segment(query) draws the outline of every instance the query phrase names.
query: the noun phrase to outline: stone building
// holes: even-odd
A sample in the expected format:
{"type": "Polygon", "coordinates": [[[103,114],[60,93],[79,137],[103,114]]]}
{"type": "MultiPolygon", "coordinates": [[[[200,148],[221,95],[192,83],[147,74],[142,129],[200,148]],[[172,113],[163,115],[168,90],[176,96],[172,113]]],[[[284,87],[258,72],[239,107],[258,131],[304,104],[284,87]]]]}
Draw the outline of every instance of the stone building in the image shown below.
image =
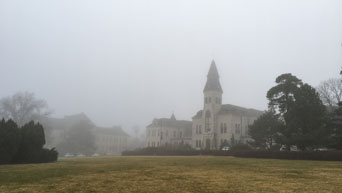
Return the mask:
{"type": "Polygon", "coordinates": [[[177,121],[173,115],[170,119],[165,118],[159,119],[154,119],[153,121],[146,129],[147,139],[146,146],[151,147],[156,147],[168,144],[187,143],[196,149],[219,149],[224,145],[235,143],[246,143],[250,138],[248,135],[248,128],[263,112],[258,110],[245,108],[229,104],[222,104],[222,99],[223,91],[220,83],[218,71],[215,62],[212,61],[207,77],[207,81],[203,91],[203,108],[196,115],[192,117],[192,122],[188,121],[177,121]]]}
{"type": "Polygon", "coordinates": [[[173,113],[171,117],[172,118],[168,118],[154,119],[151,124],[147,126],[146,131],[146,146],[149,147],[155,147],[171,145],[187,144],[191,146],[192,140],[191,135],[192,137],[192,125],[191,121],[180,120],[176,120],[176,119],[173,113]]]}
{"type": "Polygon", "coordinates": [[[94,130],[95,136],[95,140],[96,148],[97,146],[96,152],[103,155],[120,155],[122,151],[128,150],[128,143],[130,136],[121,129],[121,127],[120,127],[115,126],[111,128],[95,127],[94,130]]]}
{"type": "Polygon", "coordinates": [[[203,91],[204,96],[203,99],[203,109],[197,112],[197,113],[192,119],[192,147],[198,149],[219,149],[224,144],[229,144],[237,142],[246,143],[246,141],[250,139],[248,135],[248,126],[252,124],[263,112],[258,110],[245,108],[229,104],[222,104],[222,97],[223,91],[219,79],[219,74],[215,62],[212,61],[207,77],[207,81],[203,91]]]}
{"type": "Polygon", "coordinates": [[[96,153],[103,155],[119,155],[123,151],[128,149],[129,144],[130,136],[126,133],[119,127],[105,128],[96,126],[84,113],[73,115],[62,118],[43,117],[39,120],[45,128],[46,133],[49,132],[46,136],[46,140],[47,142],[46,146],[51,148],[56,147],[64,140],[69,130],[73,129],[76,124],[85,123],[90,126],[95,138],[96,153]]]}

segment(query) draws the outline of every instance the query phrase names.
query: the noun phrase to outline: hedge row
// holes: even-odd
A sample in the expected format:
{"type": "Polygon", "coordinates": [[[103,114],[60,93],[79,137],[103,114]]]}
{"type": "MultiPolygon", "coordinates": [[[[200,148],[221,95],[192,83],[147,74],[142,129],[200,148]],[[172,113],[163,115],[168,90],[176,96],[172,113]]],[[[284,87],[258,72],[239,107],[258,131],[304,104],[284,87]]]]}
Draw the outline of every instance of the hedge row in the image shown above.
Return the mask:
{"type": "Polygon", "coordinates": [[[122,152],[122,156],[190,156],[201,155],[224,156],[230,156],[246,158],[253,158],[276,159],[301,160],[310,160],[333,161],[342,161],[342,151],[273,151],[251,150],[229,151],[203,150],[198,151],[196,150],[180,150],[174,149],[152,148],[142,148],[144,149],[139,149],[131,151],[126,151],[122,152]]]}
{"type": "Polygon", "coordinates": [[[249,151],[243,151],[233,152],[233,156],[237,157],[250,158],[259,158],[274,159],[278,159],[299,160],[310,160],[331,161],[342,161],[342,151],[263,151],[251,150],[249,151]]]}

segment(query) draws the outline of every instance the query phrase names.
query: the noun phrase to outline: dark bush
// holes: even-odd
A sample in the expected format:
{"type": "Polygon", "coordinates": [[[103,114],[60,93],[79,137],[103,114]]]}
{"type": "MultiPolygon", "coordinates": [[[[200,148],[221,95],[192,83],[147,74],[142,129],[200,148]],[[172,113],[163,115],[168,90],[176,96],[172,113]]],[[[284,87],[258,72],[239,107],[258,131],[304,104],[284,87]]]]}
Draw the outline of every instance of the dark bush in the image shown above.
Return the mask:
{"type": "Polygon", "coordinates": [[[0,123],[0,164],[21,163],[35,163],[52,162],[57,160],[58,152],[54,148],[50,150],[43,148],[45,141],[44,128],[38,123],[36,124],[32,121],[19,129],[15,123],[11,120],[7,121],[2,120],[0,123]]]}
{"type": "Polygon", "coordinates": [[[10,120],[6,122],[3,118],[0,122],[0,164],[7,164],[11,162],[20,145],[20,132],[16,124],[16,123],[11,120],[10,120]]]}
{"type": "Polygon", "coordinates": [[[56,148],[49,149],[45,149],[45,148],[41,150],[40,153],[39,159],[36,161],[39,163],[53,162],[57,161],[58,156],[58,152],[54,149],[56,148]]]}
{"type": "Polygon", "coordinates": [[[230,150],[233,151],[241,151],[252,150],[252,149],[249,145],[240,143],[239,144],[233,145],[230,150]]]}
{"type": "Polygon", "coordinates": [[[126,151],[122,152],[122,156],[188,156],[201,155],[224,156],[232,156],[244,158],[253,158],[276,159],[301,160],[310,160],[333,161],[342,161],[342,151],[277,151],[255,150],[232,150],[228,151],[210,150],[183,150],[169,149],[162,147],[154,148],[150,147],[148,148],[137,149],[132,151],[126,151]]]}
{"type": "Polygon", "coordinates": [[[237,157],[252,158],[280,159],[299,160],[311,160],[332,161],[342,161],[342,151],[265,151],[251,150],[249,151],[239,151],[233,152],[233,155],[237,157]]]}

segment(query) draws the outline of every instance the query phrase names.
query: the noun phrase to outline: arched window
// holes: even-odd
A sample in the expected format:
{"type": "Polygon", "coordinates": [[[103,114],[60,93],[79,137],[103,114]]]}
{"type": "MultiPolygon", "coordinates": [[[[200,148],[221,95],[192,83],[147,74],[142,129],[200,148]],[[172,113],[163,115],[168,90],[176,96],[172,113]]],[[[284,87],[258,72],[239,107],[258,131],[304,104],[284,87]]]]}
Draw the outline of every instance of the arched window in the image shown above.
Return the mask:
{"type": "Polygon", "coordinates": [[[211,130],[211,123],[210,122],[211,114],[209,110],[207,110],[205,116],[205,129],[207,132],[211,130]]]}

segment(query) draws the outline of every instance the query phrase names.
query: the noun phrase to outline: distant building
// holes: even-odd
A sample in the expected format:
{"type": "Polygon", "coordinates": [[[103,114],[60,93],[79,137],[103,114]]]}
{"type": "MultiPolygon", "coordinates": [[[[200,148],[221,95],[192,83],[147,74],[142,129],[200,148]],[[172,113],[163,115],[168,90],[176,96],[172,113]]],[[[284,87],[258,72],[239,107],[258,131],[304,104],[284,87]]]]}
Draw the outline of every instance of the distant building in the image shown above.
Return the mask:
{"type": "Polygon", "coordinates": [[[192,131],[192,121],[176,120],[176,119],[173,113],[171,117],[171,118],[167,119],[169,118],[154,119],[150,125],[146,127],[146,146],[149,147],[156,147],[170,145],[186,144],[191,145],[191,143],[192,137],[191,139],[192,131]]]}
{"type": "Polygon", "coordinates": [[[49,132],[47,139],[46,139],[48,147],[56,147],[64,140],[65,136],[70,129],[76,124],[83,122],[85,122],[92,127],[92,130],[94,134],[95,140],[96,149],[96,153],[104,155],[119,155],[123,151],[128,149],[128,143],[130,136],[126,133],[119,127],[105,128],[101,127],[97,127],[84,113],[73,115],[62,118],[56,118],[44,117],[39,120],[43,125],[46,131],[49,132]]]}
{"type": "Polygon", "coordinates": [[[207,76],[207,81],[203,91],[204,95],[203,109],[199,111],[192,119],[193,120],[192,137],[192,147],[202,149],[219,149],[224,144],[230,144],[234,141],[244,143],[248,140],[250,140],[248,133],[248,128],[263,112],[258,110],[245,108],[228,104],[222,104],[222,97],[223,91],[219,80],[219,76],[215,62],[212,61],[209,72],[207,76]]]}
{"type": "Polygon", "coordinates": [[[121,127],[105,128],[100,127],[96,127],[94,128],[95,138],[95,143],[97,148],[96,152],[100,154],[113,155],[118,155],[122,153],[120,152],[127,150],[128,148],[128,141],[130,137],[130,136],[121,129],[121,127]]]}
{"type": "Polygon", "coordinates": [[[222,104],[222,97],[223,91],[219,79],[219,74],[215,62],[212,61],[207,77],[207,81],[203,91],[204,96],[203,101],[203,109],[197,112],[197,114],[192,118],[192,122],[189,121],[177,122],[173,115],[170,119],[156,119],[146,128],[147,140],[147,146],[162,146],[168,143],[171,144],[182,142],[189,143],[194,149],[218,149],[225,144],[240,143],[245,143],[249,140],[251,140],[248,134],[248,128],[263,112],[258,110],[245,108],[229,104],[222,104]],[[192,124],[191,135],[189,132],[189,125],[192,124]],[[186,136],[182,135],[186,132],[186,136]]]}

